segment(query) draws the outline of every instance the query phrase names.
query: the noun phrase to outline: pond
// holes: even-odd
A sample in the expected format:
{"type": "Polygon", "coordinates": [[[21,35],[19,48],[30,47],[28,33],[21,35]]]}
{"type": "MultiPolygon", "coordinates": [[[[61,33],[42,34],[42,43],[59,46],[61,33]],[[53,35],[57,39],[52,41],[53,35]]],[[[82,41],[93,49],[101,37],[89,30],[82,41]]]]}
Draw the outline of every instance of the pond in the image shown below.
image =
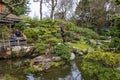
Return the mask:
{"type": "Polygon", "coordinates": [[[80,63],[78,59],[74,60],[76,61],[71,61],[70,64],[65,65],[61,67],[47,70],[47,71],[36,73],[38,74],[27,74],[29,75],[24,74],[24,71],[27,67],[27,63],[26,65],[27,60],[25,59],[18,59],[14,60],[0,60],[0,80],[2,80],[3,77],[7,75],[11,76],[12,78],[12,80],[14,79],[15,80],[82,80],[81,73],[79,70],[78,64],[80,63]]]}

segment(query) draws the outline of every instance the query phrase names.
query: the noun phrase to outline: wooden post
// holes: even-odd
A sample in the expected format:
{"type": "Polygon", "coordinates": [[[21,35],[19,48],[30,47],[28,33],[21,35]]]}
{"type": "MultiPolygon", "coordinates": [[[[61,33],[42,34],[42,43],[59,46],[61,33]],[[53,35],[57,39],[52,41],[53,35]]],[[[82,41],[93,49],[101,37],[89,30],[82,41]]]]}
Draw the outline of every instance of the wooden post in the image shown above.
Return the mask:
{"type": "Polygon", "coordinates": [[[9,44],[9,48],[11,45],[10,44],[10,40],[8,42],[9,44]]]}
{"type": "Polygon", "coordinates": [[[2,42],[5,49],[5,43],[4,45],[5,40],[4,42],[4,36],[2,31],[2,37],[3,41],[2,42]]]}
{"type": "Polygon", "coordinates": [[[19,46],[20,42],[19,38],[17,41],[17,45],[19,46]]]}

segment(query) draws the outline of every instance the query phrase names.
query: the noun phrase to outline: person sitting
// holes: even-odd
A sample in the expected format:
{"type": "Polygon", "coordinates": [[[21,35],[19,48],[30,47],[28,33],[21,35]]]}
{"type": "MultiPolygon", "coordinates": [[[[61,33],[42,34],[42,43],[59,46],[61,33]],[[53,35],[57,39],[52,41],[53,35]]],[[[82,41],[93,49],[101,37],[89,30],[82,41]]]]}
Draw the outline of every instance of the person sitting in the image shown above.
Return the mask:
{"type": "Polygon", "coordinates": [[[15,41],[17,38],[18,37],[14,34],[13,33],[10,37],[10,41],[15,41]]]}
{"type": "Polygon", "coordinates": [[[23,33],[22,32],[21,38],[22,40],[26,40],[27,38],[25,34],[23,33]]]}
{"type": "Polygon", "coordinates": [[[16,44],[17,36],[13,33],[10,37],[10,44],[11,46],[15,46],[16,44]]]}
{"type": "Polygon", "coordinates": [[[15,34],[17,37],[21,37],[22,33],[20,30],[16,29],[15,34]]]}
{"type": "Polygon", "coordinates": [[[26,38],[27,39],[26,35],[23,33],[22,33],[20,42],[22,42],[19,44],[23,45],[27,44],[26,38]]]}

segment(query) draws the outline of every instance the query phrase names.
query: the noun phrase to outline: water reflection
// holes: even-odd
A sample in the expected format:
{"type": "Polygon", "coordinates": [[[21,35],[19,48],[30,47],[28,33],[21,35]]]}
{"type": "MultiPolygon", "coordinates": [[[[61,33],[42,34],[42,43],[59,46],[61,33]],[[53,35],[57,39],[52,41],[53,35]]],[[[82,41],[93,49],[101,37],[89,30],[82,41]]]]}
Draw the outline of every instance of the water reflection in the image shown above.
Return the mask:
{"type": "MultiPolygon", "coordinates": [[[[5,77],[6,74],[8,74],[10,77],[14,78],[14,80],[26,80],[25,74],[24,74],[24,69],[26,69],[27,68],[27,65],[25,61],[26,61],[26,59],[15,59],[15,60],[0,60],[0,77],[5,77]]],[[[0,79],[0,80],[2,80],[0,79]]],[[[12,80],[13,80],[13,79],[12,80]]]]}
{"type": "Polygon", "coordinates": [[[26,74],[24,74],[24,70],[28,68],[27,64],[28,60],[24,59],[19,59],[15,60],[0,60],[0,80],[7,74],[11,76],[13,78],[10,80],[82,80],[81,78],[81,74],[77,66],[77,64],[81,63],[77,61],[79,61],[79,59],[78,59],[74,62],[75,61],[71,62],[71,65],[66,65],[58,68],[52,69],[50,69],[45,72],[40,72],[37,74],[30,74],[26,76],[26,74]]]}
{"type": "Polygon", "coordinates": [[[27,80],[82,80],[81,74],[77,66],[76,67],[76,63],[73,61],[72,63],[71,61],[71,66],[65,67],[67,69],[64,70],[60,69],[63,71],[59,72],[58,71],[60,70],[55,70],[57,71],[57,75],[56,76],[54,71],[52,71],[53,74],[52,75],[48,73],[47,72],[45,77],[43,73],[40,77],[36,78],[32,75],[34,74],[30,74],[27,76],[27,80]],[[66,71],[69,71],[67,70],[71,71],[67,73],[69,74],[63,76],[63,74],[66,74],[66,71]],[[47,74],[48,74],[48,75],[47,76],[47,74]],[[50,77],[52,78],[49,78],[50,77]],[[70,70],[69,69],[70,68],[70,70]]]}

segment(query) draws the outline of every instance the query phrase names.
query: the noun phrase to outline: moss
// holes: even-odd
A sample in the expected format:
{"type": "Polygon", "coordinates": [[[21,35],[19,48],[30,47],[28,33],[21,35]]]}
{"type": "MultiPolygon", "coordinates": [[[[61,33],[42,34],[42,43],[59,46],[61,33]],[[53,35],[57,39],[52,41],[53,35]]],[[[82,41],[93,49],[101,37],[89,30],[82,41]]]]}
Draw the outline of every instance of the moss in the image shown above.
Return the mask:
{"type": "Polygon", "coordinates": [[[74,43],[73,44],[72,42],[71,47],[75,47],[79,49],[79,50],[83,50],[83,51],[88,49],[90,46],[86,44],[74,43]]]}
{"type": "Polygon", "coordinates": [[[70,48],[67,46],[63,44],[58,44],[55,49],[55,51],[54,49],[55,55],[60,56],[65,60],[68,60],[69,62],[70,58],[70,48]]]}
{"type": "Polygon", "coordinates": [[[51,63],[51,67],[58,67],[65,64],[65,62],[64,61],[61,61],[57,62],[53,62],[51,63]]]}
{"type": "Polygon", "coordinates": [[[31,67],[30,67],[24,70],[24,72],[25,74],[34,73],[38,72],[38,69],[31,67]]]}

